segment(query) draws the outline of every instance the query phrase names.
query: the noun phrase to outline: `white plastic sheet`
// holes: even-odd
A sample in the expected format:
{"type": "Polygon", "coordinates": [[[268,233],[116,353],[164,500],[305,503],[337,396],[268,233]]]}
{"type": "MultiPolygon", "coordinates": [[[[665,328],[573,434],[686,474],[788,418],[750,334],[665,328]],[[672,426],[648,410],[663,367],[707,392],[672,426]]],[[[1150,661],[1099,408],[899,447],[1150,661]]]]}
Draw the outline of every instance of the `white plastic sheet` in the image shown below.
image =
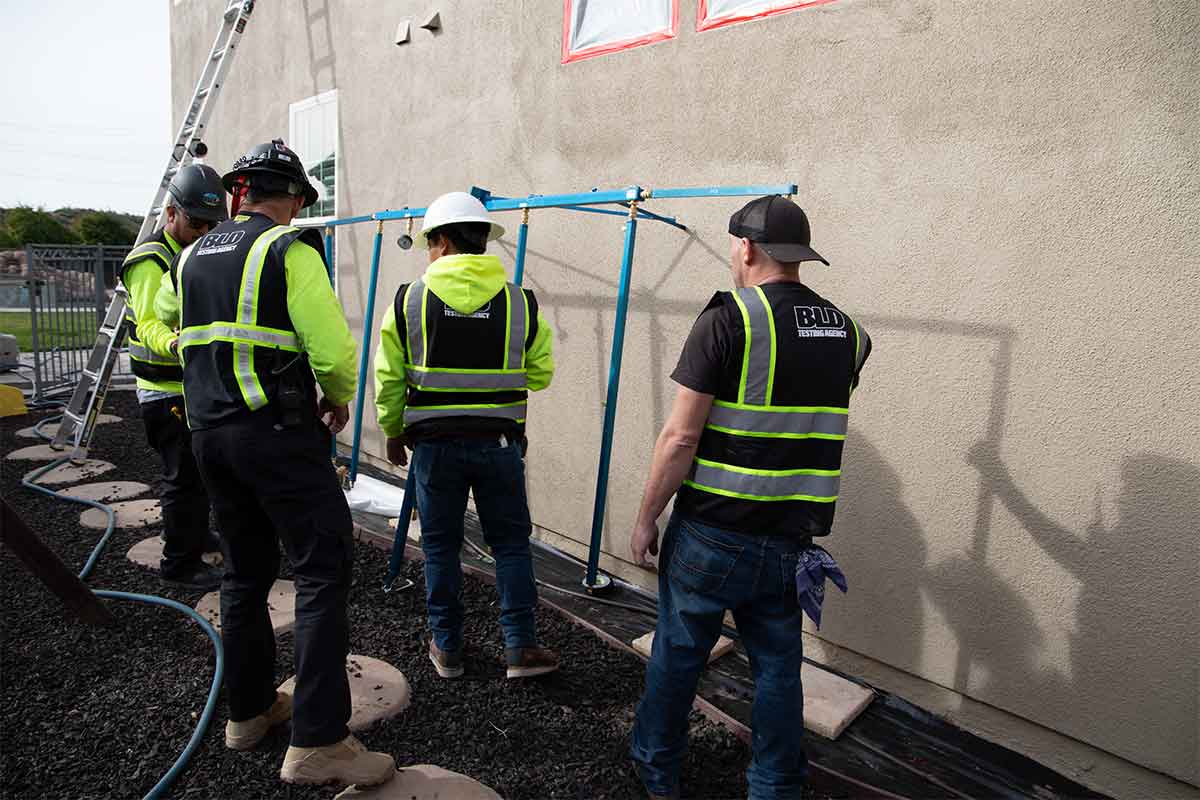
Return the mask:
{"type": "Polygon", "coordinates": [[[702,30],[742,21],[764,17],[783,12],[797,9],[805,6],[821,4],[832,0],[701,0],[697,27],[702,30]]]}
{"type": "Polygon", "coordinates": [[[615,51],[672,37],[676,34],[678,15],[678,0],[568,0],[565,9],[567,16],[564,26],[564,62],[615,51]]]}
{"type": "Polygon", "coordinates": [[[347,501],[352,510],[390,517],[400,517],[404,496],[403,489],[365,475],[360,474],[351,490],[345,492],[347,501]]]}

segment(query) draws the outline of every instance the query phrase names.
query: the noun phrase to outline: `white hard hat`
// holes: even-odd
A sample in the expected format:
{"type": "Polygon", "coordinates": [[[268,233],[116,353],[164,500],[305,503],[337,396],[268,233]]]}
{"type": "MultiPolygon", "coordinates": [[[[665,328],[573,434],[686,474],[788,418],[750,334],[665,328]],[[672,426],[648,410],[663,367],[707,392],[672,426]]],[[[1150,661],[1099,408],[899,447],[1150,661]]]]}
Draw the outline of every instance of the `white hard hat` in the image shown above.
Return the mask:
{"type": "Polygon", "coordinates": [[[442,195],[433,201],[426,210],[421,231],[416,243],[423,248],[427,248],[428,244],[426,236],[431,230],[447,224],[467,222],[479,222],[491,224],[489,241],[501,238],[505,232],[505,228],[491,220],[486,209],[480,200],[466,192],[452,192],[442,195]]]}

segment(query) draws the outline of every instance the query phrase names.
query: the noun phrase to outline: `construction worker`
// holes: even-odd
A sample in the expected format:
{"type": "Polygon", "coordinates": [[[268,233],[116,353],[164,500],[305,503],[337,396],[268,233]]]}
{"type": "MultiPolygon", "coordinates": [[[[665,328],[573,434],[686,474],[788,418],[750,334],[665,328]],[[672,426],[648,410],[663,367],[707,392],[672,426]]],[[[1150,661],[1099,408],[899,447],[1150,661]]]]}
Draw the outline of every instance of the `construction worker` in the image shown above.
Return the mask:
{"type": "Polygon", "coordinates": [[[524,475],[527,392],[547,388],[553,376],[552,330],[540,313],[533,292],[508,283],[499,258],[486,254],[487,242],[503,236],[504,228],[492,221],[479,199],[456,191],[437,198],[427,209],[418,243],[428,250],[429,266],[421,280],[401,286],[382,323],[380,348],[374,364],[378,420],[387,437],[387,455],[392,464],[407,465],[406,447],[413,451],[408,486],[415,488],[425,562],[427,612],[432,635],[428,655],[441,678],[457,678],[464,674],[461,551],[468,493],[472,491],[485,539],[495,559],[508,678],[522,678],[556,671],[559,661],[554,651],[538,646],[534,615],[537,595],[529,541],[531,530],[524,475]]]}
{"type": "Polygon", "coordinates": [[[222,572],[202,561],[202,554],[219,550],[218,537],[209,531],[210,503],[191,449],[190,433],[183,416],[182,367],[173,349],[177,335],[155,315],[154,302],[161,280],[178,251],[228,217],[225,194],[219,175],[208,166],[191,165],[181,168],[168,186],[165,226],[132,250],[121,265],[119,277],[128,292],[129,348],[130,366],[137,380],[137,394],[149,443],[159,454],[162,464],[163,557],[160,562],[160,575],[167,584],[211,591],[219,586],[222,572]]]}
{"type": "Polygon", "coordinates": [[[732,216],[729,225],[734,292],[718,292],[697,319],[671,377],[679,386],[673,408],[659,436],[631,544],[634,562],[648,567],[647,553],[658,555],[658,518],[674,495],[675,502],[658,560],[659,614],[643,695],[633,731],[631,755],[651,798],[678,798],[680,769],[698,677],[719,637],[725,612],[731,610],[754,675],[753,758],[748,774],[750,800],[800,800],[806,780],[807,762],[802,741],[802,609],[818,622],[826,575],[844,588],[844,578],[831,557],[812,540],[830,533],[837,496],[849,400],[871,346],[863,327],[799,281],[799,262],[824,259],[810,247],[810,225],[804,212],[788,198],[772,196],[753,200],[732,216]]]}
{"type": "Polygon", "coordinates": [[[193,432],[193,447],[221,526],[226,573],[221,588],[221,617],[230,717],[224,737],[228,748],[245,751],[257,745],[270,727],[293,717],[291,741],[279,775],[284,782],[304,784],[379,784],[395,775],[392,756],[368,752],[346,728],[352,710],[345,666],[349,634],[347,603],[353,564],[352,521],[330,457],[331,437],[345,425],[357,381],[355,346],[328,278],[319,231],[289,226],[297,213],[318,199],[298,156],[278,140],[251,148],[221,180],[234,197],[234,215],[181,254],[172,273],[164,278],[157,303],[164,316],[179,316],[188,420],[193,432]],[[277,576],[280,541],[293,566],[295,585],[295,701],[275,688],[275,642],[266,599],[277,576]]]}

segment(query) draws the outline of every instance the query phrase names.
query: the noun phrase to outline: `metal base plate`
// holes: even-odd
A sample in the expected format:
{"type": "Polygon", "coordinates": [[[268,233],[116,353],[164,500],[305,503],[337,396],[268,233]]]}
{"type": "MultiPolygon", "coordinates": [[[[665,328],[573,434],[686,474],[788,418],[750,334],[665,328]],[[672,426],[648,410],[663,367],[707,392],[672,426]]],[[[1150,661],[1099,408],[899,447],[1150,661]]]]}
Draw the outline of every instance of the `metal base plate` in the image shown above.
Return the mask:
{"type": "Polygon", "coordinates": [[[598,595],[606,594],[612,591],[614,587],[612,579],[608,576],[602,573],[597,572],[594,584],[587,583],[586,575],[581,584],[589,594],[598,595]]]}

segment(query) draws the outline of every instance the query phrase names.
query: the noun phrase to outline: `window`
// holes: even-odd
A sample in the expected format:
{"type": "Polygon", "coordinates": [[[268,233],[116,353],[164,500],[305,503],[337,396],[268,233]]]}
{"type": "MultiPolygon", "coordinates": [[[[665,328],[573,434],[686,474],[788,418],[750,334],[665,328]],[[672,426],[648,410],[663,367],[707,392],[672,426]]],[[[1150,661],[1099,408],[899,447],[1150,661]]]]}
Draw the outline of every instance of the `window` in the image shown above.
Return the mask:
{"type": "Polygon", "coordinates": [[[678,32],[678,0],[564,0],[562,64],[673,38],[678,32]]]}
{"type": "Polygon", "coordinates": [[[699,0],[700,4],[697,19],[697,30],[703,31],[731,24],[765,17],[805,7],[828,3],[834,0],[699,0]]]}
{"type": "Polygon", "coordinates": [[[289,136],[287,143],[299,156],[319,194],[318,202],[301,211],[299,219],[324,219],[336,217],[336,164],[338,145],[337,89],[290,105],[289,112],[289,136]]]}

